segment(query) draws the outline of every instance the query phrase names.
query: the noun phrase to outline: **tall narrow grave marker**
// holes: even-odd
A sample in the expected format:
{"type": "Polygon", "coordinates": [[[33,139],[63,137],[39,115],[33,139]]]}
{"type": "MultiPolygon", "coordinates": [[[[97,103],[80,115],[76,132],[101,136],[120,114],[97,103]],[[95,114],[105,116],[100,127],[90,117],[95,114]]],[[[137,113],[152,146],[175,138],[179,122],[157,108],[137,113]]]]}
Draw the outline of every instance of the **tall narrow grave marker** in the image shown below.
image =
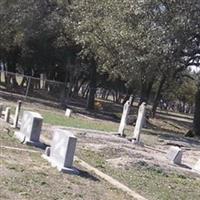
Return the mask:
{"type": "Polygon", "coordinates": [[[4,104],[0,103],[0,119],[3,111],[3,105],[4,104]]]}
{"type": "Polygon", "coordinates": [[[18,124],[19,116],[21,108],[21,106],[22,102],[20,101],[16,102],[18,103],[17,107],[16,107],[14,119],[13,126],[13,128],[17,128],[18,124]]]}
{"type": "Polygon", "coordinates": [[[133,97],[131,96],[129,100],[127,101],[126,102],[123,107],[123,111],[119,127],[118,132],[120,135],[120,136],[124,136],[124,130],[127,123],[127,118],[130,111],[130,109],[133,97]]]}
{"type": "Polygon", "coordinates": [[[140,106],[138,112],[138,114],[136,124],[134,129],[133,138],[132,142],[135,143],[139,143],[140,141],[140,133],[145,121],[146,105],[146,104],[144,101],[140,106]]]}
{"type": "Polygon", "coordinates": [[[11,108],[10,107],[6,107],[4,119],[5,122],[9,123],[10,116],[10,112],[11,108]]]}

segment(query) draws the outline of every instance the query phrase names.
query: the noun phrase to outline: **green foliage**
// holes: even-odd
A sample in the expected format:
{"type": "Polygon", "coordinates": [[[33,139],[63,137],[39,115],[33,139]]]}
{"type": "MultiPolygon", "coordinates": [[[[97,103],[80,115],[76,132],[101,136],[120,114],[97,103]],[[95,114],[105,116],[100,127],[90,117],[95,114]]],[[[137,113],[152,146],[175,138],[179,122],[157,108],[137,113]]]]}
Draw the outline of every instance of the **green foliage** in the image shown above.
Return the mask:
{"type": "MultiPolygon", "coordinates": [[[[199,65],[200,15],[200,6],[197,0],[189,0],[179,1],[170,0],[166,1],[154,0],[149,1],[131,0],[74,0],[72,1],[60,0],[37,1],[33,0],[28,1],[24,0],[11,1],[3,0],[0,3],[0,23],[1,27],[0,34],[0,60],[7,65],[9,70],[16,71],[17,66],[23,68],[25,72],[30,74],[33,69],[35,73],[48,72],[48,77],[52,79],[59,79],[66,82],[76,82],[86,79],[88,82],[90,78],[89,74],[92,62],[96,61],[98,74],[102,77],[106,74],[108,80],[114,83],[119,80],[120,84],[124,84],[129,91],[144,95],[149,96],[153,85],[157,84],[158,80],[165,76],[165,87],[168,88],[178,78],[182,78],[182,72],[190,65],[199,65]]],[[[100,85],[105,81],[100,79],[100,85]]]]}

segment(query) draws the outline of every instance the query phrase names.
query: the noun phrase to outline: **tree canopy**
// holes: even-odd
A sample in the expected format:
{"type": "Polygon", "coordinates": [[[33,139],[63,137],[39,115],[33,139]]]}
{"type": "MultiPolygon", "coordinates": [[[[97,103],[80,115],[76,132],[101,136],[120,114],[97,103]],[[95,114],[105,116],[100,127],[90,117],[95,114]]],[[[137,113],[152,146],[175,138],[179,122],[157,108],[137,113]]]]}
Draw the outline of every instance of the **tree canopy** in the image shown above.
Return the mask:
{"type": "MultiPolygon", "coordinates": [[[[94,99],[97,86],[112,89],[117,93],[122,93],[128,95],[140,96],[140,102],[145,101],[153,100],[153,111],[154,113],[164,91],[174,91],[172,86],[182,82],[181,91],[185,96],[190,89],[185,78],[189,66],[200,66],[200,5],[199,0],[108,0],[32,0],[28,1],[24,0],[2,0],[0,3],[0,63],[9,71],[14,72],[19,71],[36,77],[41,73],[47,73],[47,78],[64,82],[69,85],[70,94],[76,93],[82,83],[88,83],[88,108],[94,108],[94,99]]],[[[199,89],[198,81],[193,81],[199,89]]],[[[177,97],[182,96],[177,93],[177,97]]],[[[191,98],[186,99],[191,102],[191,98]]]]}

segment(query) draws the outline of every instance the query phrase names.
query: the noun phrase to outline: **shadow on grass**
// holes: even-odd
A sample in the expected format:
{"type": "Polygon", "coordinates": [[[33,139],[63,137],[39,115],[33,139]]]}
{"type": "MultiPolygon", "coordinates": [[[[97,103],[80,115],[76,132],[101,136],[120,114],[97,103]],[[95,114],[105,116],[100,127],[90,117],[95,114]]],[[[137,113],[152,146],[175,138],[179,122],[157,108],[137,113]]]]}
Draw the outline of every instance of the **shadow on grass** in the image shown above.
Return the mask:
{"type": "Polygon", "coordinates": [[[167,115],[161,115],[157,116],[157,119],[160,119],[169,121],[179,124],[177,125],[181,125],[185,127],[190,127],[192,124],[192,119],[186,119],[179,117],[176,118],[178,119],[173,118],[173,119],[167,117],[167,115]],[[189,121],[183,121],[185,120],[191,120],[189,121]]]}
{"type": "Polygon", "coordinates": [[[176,129],[177,129],[177,131],[169,129],[170,128],[161,128],[158,124],[158,126],[154,124],[152,124],[149,120],[147,124],[149,130],[150,129],[162,131],[166,131],[167,132],[172,131],[176,133],[183,133],[183,134],[187,133],[182,130],[181,131],[181,127],[189,130],[190,129],[192,128],[192,123],[190,122],[185,122],[174,119],[170,119],[160,116],[159,115],[159,119],[163,120],[164,123],[176,129]]]}
{"type": "Polygon", "coordinates": [[[159,139],[171,141],[171,143],[178,142],[183,142],[188,144],[192,147],[200,147],[200,140],[196,138],[192,138],[184,137],[184,136],[180,134],[174,133],[167,131],[157,130],[147,129],[143,129],[143,134],[148,135],[158,136],[159,139]]]}
{"type": "Polygon", "coordinates": [[[176,117],[181,119],[192,120],[192,115],[189,115],[189,113],[187,117],[187,114],[182,113],[177,113],[173,112],[175,113],[170,113],[166,111],[166,112],[159,111],[155,112],[160,116],[161,115],[172,117],[176,117]]]}
{"type": "Polygon", "coordinates": [[[177,165],[183,168],[190,169],[191,171],[192,168],[187,165],[183,164],[179,164],[177,165]]]}
{"type": "Polygon", "coordinates": [[[200,141],[190,138],[187,138],[183,136],[178,136],[170,134],[166,134],[164,135],[160,135],[158,136],[162,139],[169,140],[174,142],[178,141],[180,142],[184,142],[190,144],[192,146],[200,146],[200,141]]]}
{"type": "Polygon", "coordinates": [[[99,181],[97,182],[101,181],[96,177],[86,171],[82,170],[79,170],[79,172],[78,176],[80,176],[80,177],[94,181],[99,181]]]}

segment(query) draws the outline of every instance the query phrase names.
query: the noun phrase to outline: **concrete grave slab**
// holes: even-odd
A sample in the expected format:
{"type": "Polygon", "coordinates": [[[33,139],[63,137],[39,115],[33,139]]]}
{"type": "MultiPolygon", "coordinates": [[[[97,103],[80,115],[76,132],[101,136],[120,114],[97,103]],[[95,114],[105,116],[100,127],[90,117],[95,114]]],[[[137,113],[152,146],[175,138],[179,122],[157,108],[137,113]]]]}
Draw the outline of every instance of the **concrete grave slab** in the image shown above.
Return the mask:
{"type": "Polygon", "coordinates": [[[171,148],[170,146],[169,152],[167,154],[167,158],[174,164],[181,164],[182,158],[182,152],[181,148],[173,146],[171,148]]]}
{"type": "Polygon", "coordinates": [[[54,132],[54,134],[51,146],[50,149],[50,153],[49,151],[49,147],[46,151],[46,155],[43,155],[42,157],[49,161],[53,167],[57,167],[58,170],[63,172],[70,173],[78,173],[78,170],[73,167],[73,163],[74,155],[76,147],[77,138],[69,131],[62,130],[60,129],[56,129],[54,132]]]}
{"type": "Polygon", "coordinates": [[[196,172],[200,173],[200,158],[195,165],[194,164],[193,170],[196,172]]]}

